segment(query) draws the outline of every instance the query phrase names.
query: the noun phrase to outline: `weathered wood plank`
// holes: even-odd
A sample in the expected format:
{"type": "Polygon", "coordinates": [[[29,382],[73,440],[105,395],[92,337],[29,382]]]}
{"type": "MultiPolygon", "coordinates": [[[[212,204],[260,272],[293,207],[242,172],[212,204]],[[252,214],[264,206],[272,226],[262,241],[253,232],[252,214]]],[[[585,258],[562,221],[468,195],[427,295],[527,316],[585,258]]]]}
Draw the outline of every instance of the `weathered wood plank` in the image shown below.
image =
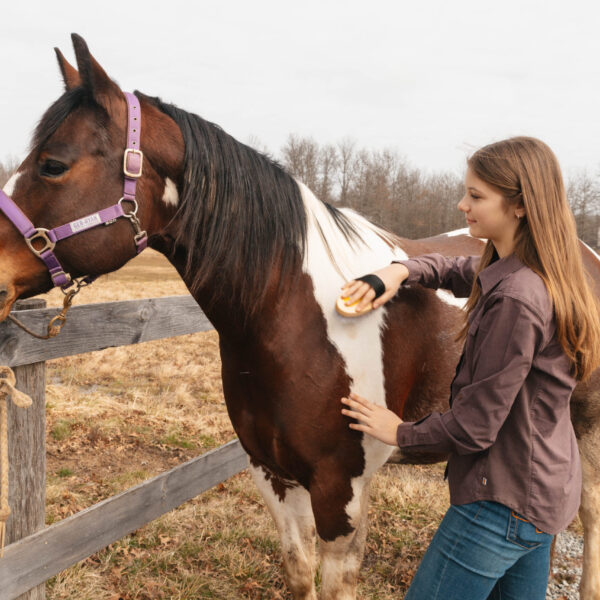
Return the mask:
{"type": "MultiPolygon", "coordinates": [[[[214,329],[212,325],[191,296],[168,297],[75,306],[69,311],[66,325],[58,336],[50,340],[38,340],[30,336],[9,321],[0,324],[0,364],[13,367],[112,347],[132,344],[214,329]]],[[[19,319],[31,329],[41,333],[45,332],[49,319],[59,312],[56,308],[20,311],[19,319]]]]}
{"type": "MultiPolygon", "coordinates": [[[[7,523],[7,543],[13,543],[43,529],[45,524],[45,457],[45,362],[39,362],[14,368],[17,389],[32,397],[33,405],[26,409],[16,407],[11,401],[8,405],[9,491],[9,502],[11,513],[7,523]]],[[[19,596],[19,600],[45,600],[45,585],[41,584],[19,596]]],[[[20,301],[16,311],[45,307],[45,300],[39,299],[20,301]]]]}
{"type": "Polygon", "coordinates": [[[0,560],[0,600],[11,600],[20,594],[45,581],[57,573],[98,551],[149,522],[246,468],[247,457],[238,441],[234,440],[221,447],[189,461],[115,496],[97,504],[24,539],[6,547],[4,558],[0,560]]]}

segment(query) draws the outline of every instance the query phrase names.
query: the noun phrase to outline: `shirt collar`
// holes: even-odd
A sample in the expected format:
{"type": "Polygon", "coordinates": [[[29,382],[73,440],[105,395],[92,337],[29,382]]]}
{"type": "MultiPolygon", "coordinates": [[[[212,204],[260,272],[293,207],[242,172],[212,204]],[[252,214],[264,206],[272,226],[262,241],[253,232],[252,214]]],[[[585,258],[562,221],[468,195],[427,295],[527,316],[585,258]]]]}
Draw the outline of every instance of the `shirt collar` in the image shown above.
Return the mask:
{"type": "Polygon", "coordinates": [[[481,288],[482,294],[486,294],[496,286],[502,279],[524,266],[514,253],[512,253],[500,259],[494,249],[494,254],[491,263],[479,273],[478,278],[481,288]]]}

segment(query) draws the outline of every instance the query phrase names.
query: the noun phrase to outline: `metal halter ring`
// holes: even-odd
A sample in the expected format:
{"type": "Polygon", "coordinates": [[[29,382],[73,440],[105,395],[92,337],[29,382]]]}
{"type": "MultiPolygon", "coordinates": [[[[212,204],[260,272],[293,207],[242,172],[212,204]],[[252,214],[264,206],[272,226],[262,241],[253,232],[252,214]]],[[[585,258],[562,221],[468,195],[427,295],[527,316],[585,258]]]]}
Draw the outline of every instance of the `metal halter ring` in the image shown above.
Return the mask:
{"type": "Polygon", "coordinates": [[[138,207],[137,201],[135,199],[131,199],[123,197],[117,203],[123,208],[123,212],[125,216],[129,218],[134,217],[137,215],[138,207]],[[126,212],[122,205],[123,201],[132,203],[134,207],[132,211],[130,212],[126,212]]]}
{"type": "Polygon", "coordinates": [[[24,238],[26,242],[30,249],[36,256],[41,257],[41,254],[48,251],[53,251],[55,247],[56,243],[51,240],[48,235],[49,230],[44,228],[37,228],[32,236],[24,238]],[[36,249],[33,245],[33,241],[39,239],[44,240],[44,246],[40,250],[36,249]]]}

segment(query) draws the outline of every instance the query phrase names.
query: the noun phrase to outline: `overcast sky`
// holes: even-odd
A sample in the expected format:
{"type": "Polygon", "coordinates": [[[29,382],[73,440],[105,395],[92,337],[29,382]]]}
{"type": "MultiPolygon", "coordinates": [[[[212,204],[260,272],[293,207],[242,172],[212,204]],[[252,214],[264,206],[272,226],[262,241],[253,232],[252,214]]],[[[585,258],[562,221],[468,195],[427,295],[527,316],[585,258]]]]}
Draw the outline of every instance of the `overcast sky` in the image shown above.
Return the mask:
{"type": "Polygon", "coordinates": [[[600,3],[590,0],[501,0],[405,0],[320,1],[224,0],[217,1],[147,0],[133,3],[110,0],[100,2],[28,0],[1,4],[3,30],[0,42],[4,80],[0,121],[0,160],[12,155],[23,159],[34,126],[46,108],[63,90],[53,49],[56,45],[73,62],[70,32],[82,34],[99,63],[126,90],[141,89],[217,123],[241,141],[257,139],[277,156],[289,133],[312,137],[320,143],[334,143],[349,135],[362,147],[395,149],[420,169],[462,171],[466,155],[481,145],[513,135],[533,135],[546,141],[556,152],[566,172],[586,168],[591,175],[600,171],[600,3]]]}

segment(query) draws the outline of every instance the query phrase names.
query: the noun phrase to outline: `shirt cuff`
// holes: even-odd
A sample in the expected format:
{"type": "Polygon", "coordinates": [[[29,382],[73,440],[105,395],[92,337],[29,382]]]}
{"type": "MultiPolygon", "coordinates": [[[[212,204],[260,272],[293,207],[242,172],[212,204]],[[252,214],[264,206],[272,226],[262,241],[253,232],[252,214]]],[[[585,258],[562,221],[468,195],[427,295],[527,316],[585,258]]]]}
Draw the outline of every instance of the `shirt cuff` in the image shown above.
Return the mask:
{"type": "Polygon", "coordinates": [[[403,449],[428,453],[449,452],[455,452],[459,454],[468,454],[484,449],[473,442],[456,420],[451,410],[443,414],[436,412],[431,414],[416,422],[403,422],[397,427],[396,440],[398,446],[403,449]]]}
{"type": "Polygon", "coordinates": [[[460,435],[461,429],[455,421],[451,411],[441,414],[437,412],[431,414],[416,422],[403,422],[397,427],[396,440],[398,446],[403,449],[412,450],[428,453],[449,452],[457,449],[457,434],[460,435]]]}
{"type": "Polygon", "coordinates": [[[408,277],[402,282],[402,285],[413,284],[419,283],[422,273],[422,267],[419,262],[419,261],[411,259],[406,260],[392,261],[392,264],[402,264],[408,269],[409,273],[408,277]]]}

